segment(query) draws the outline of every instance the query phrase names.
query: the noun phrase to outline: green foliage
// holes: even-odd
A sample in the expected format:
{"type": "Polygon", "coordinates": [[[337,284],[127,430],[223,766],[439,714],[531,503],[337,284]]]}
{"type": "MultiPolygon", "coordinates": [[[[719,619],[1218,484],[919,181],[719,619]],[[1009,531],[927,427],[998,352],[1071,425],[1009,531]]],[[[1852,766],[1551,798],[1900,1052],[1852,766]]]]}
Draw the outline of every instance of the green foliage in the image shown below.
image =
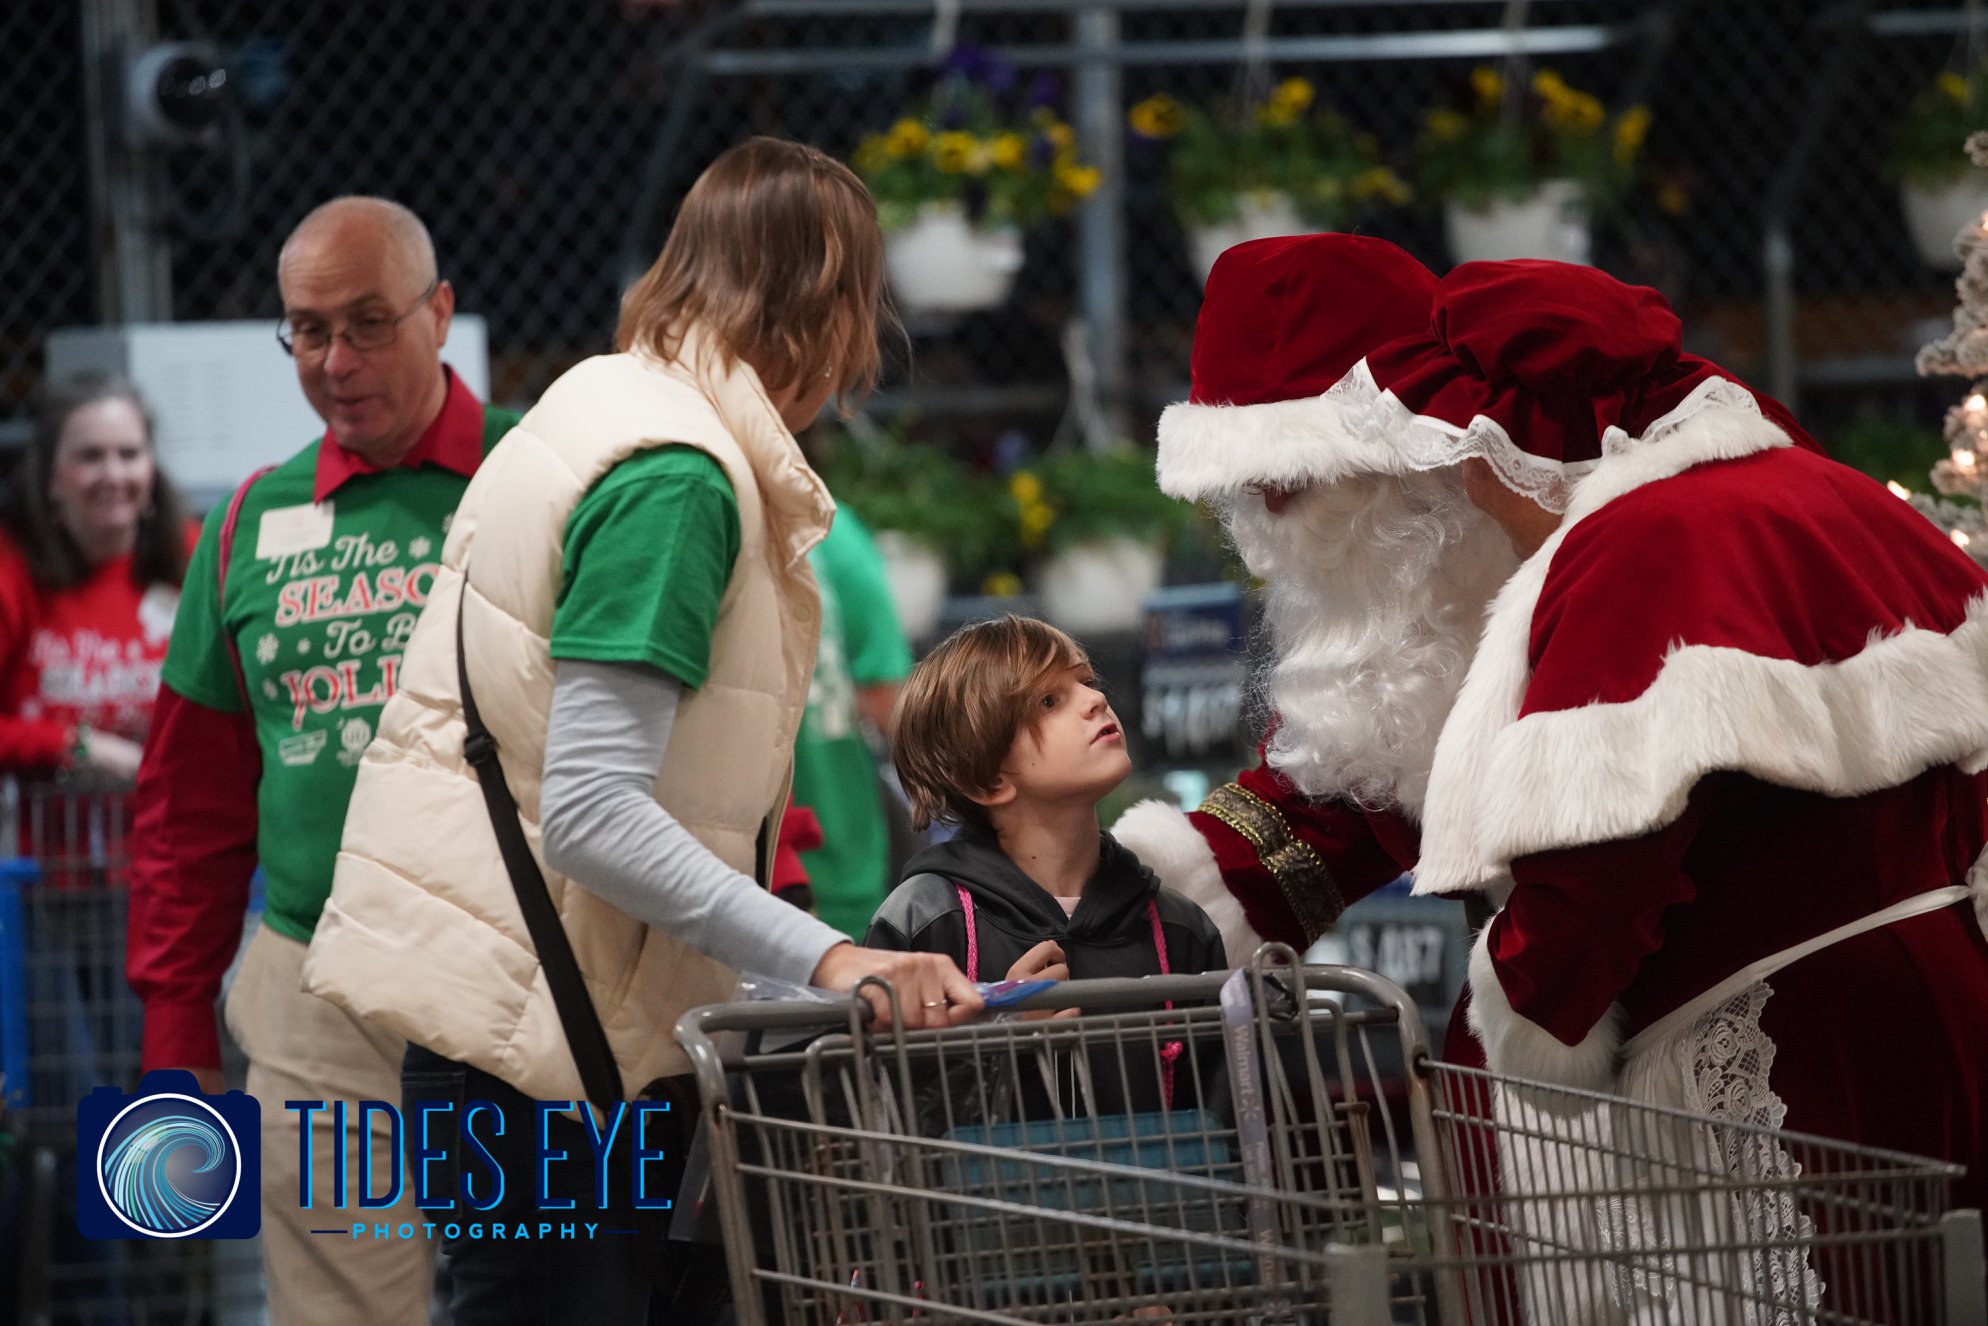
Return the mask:
{"type": "Polygon", "coordinates": [[[1920,491],[1927,487],[1927,476],[1936,463],[1949,458],[1949,448],[1938,428],[1911,422],[1875,417],[1860,419],[1834,432],[1826,442],[1833,458],[1882,482],[1889,480],[1920,491]]]}
{"type": "Polygon", "coordinates": [[[1988,65],[1982,65],[1964,76],[1950,71],[1943,73],[1912,102],[1896,129],[1890,163],[1894,176],[1904,182],[1926,186],[1940,186],[1966,176],[1973,168],[1962,146],[1971,134],[1988,129],[1988,65]]]}
{"type": "Polygon", "coordinates": [[[1124,537],[1165,543],[1194,518],[1194,507],[1165,495],[1157,486],[1152,452],[1126,444],[1101,453],[1078,448],[1054,453],[1010,477],[1007,494],[1024,550],[1056,552],[1084,543],[1124,537]]]}
{"type": "Polygon", "coordinates": [[[1440,108],[1427,112],[1417,146],[1419,187],[1429,195],[1481,211],[1496,201],[1521,202],[1547,180],[1570,179],[1581,182],[1591,207],[1601,212],[1619,201],[1633,180],[1652,118],[1648,107],[1634,106],[1612,117],[1597,97],[1570,87],[1553,70],[1539,69],[1527,87],[1511,86],[1498,71],[1482,66],[1471,73],[1471,103],[1466,109],[1440,108]]]}
{"type": "Polygon", "coordinates": [[[1320,229],[1343,229],[1370,203],[1405,204],[1411,196],[1407,185],[1381,162],[1377,142],[1334,113],[1314,106],[1315,92],[1309,81],[1292,77],[1278,84],[1265,100],[1246,105],[1188,106],[1162,93],[1136,104],[1127,115],[1134,134],[1145,140],[1169,141],[1169,184],[1175,209],[1187,225],[1212,225],[1237,220],[1243,198],[1279,192],[1291,198],[1303,220],[1320,229]]]}
{"type": "Polygon", "coordinates": [[[846,430],[835,433],[826,446],[827,458],[817,467],[837,503],[849,505],[872,529],[895,531],[929,545],[941,555],[954,577],[976,584],[989,571],[1012,563],[1013,532],[998,488],[957,461],[943,445],[929,440],[913,440],[899,430],[866,437],[846,430]]]}

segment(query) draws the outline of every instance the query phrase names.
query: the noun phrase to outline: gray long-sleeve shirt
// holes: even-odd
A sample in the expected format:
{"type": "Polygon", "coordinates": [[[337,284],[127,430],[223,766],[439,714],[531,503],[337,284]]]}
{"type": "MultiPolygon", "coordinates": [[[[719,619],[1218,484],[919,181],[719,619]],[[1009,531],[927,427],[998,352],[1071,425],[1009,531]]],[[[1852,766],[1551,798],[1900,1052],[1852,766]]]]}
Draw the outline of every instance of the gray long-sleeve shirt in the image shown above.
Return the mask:
{"type": "Polygon", "coordinates": [[[727,866],[656,802],[653,791],[667,748],[683,686],[677,680],[646,664],[559,661],[545,754],[541,800],[542,842],[547,865],[639,920],[658,927],[729,967],[805,984],[825,953],[847,937],[810,915],[775,897],[748,876],[727,866]]]}

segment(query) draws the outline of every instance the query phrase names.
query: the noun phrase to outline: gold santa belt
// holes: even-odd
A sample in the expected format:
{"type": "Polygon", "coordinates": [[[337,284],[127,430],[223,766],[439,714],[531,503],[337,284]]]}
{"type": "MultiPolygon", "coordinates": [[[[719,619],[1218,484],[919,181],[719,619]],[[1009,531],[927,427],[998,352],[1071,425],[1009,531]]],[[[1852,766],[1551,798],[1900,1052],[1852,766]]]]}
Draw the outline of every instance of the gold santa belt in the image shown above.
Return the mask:
{"type": "Polygon", "coordinates": [[[1302,931],[1307,947],[1328,929],[1346,908],[1341,893],[1326,865],[1311,846],[1298,837],[1276,806],[1232,781],[1210,792],[1198,809],[1231,828],[1253,847],[1259,860],[1276,881],[1302,931]]]}
{"type": "Polygon", "coordinates": [[[1848,939],[1906,919],[1940,910],[1970,897],[1969,887],[1954,885],[1919,894],[1756,961],[1678,1007],[1632,1037],[1621,1048],[1626,1059],[1650,1049],[1746,989],[1799,960],[1848,939]]]}

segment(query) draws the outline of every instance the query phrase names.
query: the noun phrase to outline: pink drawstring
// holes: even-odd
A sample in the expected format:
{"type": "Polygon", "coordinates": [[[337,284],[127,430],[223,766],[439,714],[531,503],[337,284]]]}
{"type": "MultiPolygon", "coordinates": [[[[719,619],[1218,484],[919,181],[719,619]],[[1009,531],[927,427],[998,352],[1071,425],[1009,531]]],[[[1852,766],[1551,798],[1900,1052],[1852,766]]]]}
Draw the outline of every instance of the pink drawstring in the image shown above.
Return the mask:
{"type": "MultiPolygon", "coordinates": [[[[1166,1108],[1171,1109],[1174,1093],[1174,1080],[1175,1064],[1184,1048],[1182,1041],[1171,1041],[1161,1048],[1163,1098],[1166,1108]]],[[[1156,901],[1148,898],[1148,910],[1161,975],[1170,975],[1170,967],[1162,922],[1156,901]]],[[[1172,1011],[1171,1001],[1167,1001],[1164,1006],[1167,1011],[1172,1011]]]]}
{"type": "MultiPolygon", "coordinates": [[[[963,910],[967,945],[965,975],[970,982],[978,982],[978,947],[974,904],[967,888],[956,883],[955,888],[963,910]]],[[[1164,1104],[1170,1109],[1173,1101],[1175,1064],[1184,1049],[1182,1041],[1172,1041],[1163,1046],[1160,1053],[1164,1104]]],[[[1170,975],[1170,965],[1161,917],[1155,900],[1148,898],[1147,909],[1161,975],[1170,975]]],[[[1172,1012],[1171,1001],[1166,1001],[1163,1008],[1172,1012]]]]}
{"type": "Polygon", "coordinates": [[[970,894],[964,886],[956,884],[956,890],[964,912],[967,948],[965,974],[970,982],[978,983],[978,953],[974,906],[970,894]]]}

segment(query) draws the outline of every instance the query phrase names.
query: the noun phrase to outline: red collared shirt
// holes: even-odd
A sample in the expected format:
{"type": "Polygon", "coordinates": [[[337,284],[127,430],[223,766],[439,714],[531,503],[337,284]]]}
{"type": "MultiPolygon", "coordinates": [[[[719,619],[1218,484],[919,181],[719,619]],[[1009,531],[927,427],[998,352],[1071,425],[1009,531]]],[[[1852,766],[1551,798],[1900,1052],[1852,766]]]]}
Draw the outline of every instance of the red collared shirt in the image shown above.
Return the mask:
{"type": "Polygon", "coordinates": [[[319,450],[312,500],[323,503],[347,481],[361,475],[381,473],[386,468],[413,468],[430,463],[465,477],[473,476],[483,457],[484,406],[453,371],[444,367],[449,386],[441,410],[410,451],[393,467],[379,467],[340,444],[328,427],[319,450]]]}

